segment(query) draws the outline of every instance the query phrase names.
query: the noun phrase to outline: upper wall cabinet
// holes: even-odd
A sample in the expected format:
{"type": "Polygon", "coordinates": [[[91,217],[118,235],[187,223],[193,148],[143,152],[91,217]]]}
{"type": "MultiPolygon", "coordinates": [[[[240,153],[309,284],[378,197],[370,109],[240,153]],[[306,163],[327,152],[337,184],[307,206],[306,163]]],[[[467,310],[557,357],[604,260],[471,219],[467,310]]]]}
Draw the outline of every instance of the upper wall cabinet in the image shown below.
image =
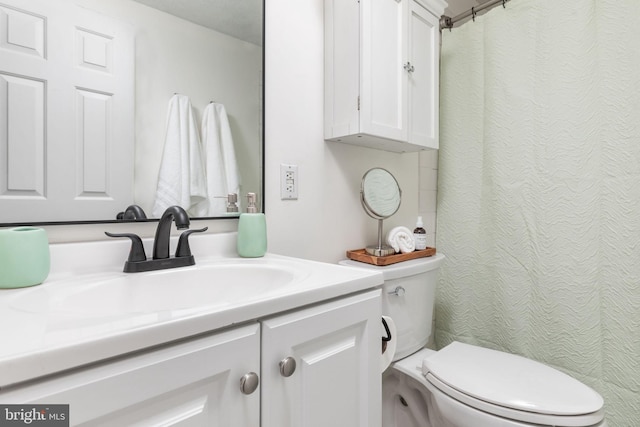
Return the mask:
{"type": "Polygon", "coordinates": [[[439,18],[448,4],[441,0],[325,0],[325,139],[360,145],[393,152],[410,152],[438,148],[439,60],[439,18]]]}

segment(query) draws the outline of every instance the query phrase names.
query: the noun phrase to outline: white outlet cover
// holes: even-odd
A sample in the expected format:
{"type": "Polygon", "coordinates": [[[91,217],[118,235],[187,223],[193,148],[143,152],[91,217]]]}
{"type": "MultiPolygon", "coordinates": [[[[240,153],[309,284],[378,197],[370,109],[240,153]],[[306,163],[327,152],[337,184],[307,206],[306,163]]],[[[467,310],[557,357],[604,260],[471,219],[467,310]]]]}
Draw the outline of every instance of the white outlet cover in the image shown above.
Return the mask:
{"type": "Polygon", "coordinates": [[[297,200],[298,198],[299,177],[298,172],[298,165],[282,164],[281,163],[280,168],[281,200],[297,200]]]}

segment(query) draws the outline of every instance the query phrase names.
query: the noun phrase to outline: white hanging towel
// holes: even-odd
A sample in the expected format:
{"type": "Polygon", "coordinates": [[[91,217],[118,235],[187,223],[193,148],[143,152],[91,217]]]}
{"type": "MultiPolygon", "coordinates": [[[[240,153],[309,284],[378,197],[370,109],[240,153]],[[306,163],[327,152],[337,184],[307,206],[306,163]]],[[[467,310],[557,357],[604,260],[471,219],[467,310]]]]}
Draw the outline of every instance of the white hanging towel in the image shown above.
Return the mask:
{"type": "Polygon", "coordinates": [[[238,194],[240,190],[240,178],[231,131],[225,107],[221,104],[212,102],[204,109],[202,124],[202,138],[205,157],[205,164],[207,180],[208,200],[202,203],[206,205],[207,216],[216,216],[226,213],[226,194],[234,193],[238,194]]]}
{"type": "Polygon", "coordinates": [[[206,180],[202,149],[195,118],[189,98],[185,95],[175,94],[169,102],[166,131],[163,155],[159,173],[155,202],[152,211],[153,217],[160,217],[167,207],[174,205],[178,205],[185,209],[191,216],[203,216],[202,207],[202,202],[207,196],[206,180]]]}

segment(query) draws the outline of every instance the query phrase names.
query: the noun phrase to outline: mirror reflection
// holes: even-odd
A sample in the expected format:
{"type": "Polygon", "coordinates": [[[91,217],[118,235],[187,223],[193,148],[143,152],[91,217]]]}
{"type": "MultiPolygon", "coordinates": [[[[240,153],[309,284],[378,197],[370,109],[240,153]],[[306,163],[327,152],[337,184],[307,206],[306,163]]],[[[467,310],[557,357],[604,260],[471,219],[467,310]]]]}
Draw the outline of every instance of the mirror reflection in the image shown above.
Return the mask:
{"type": "Polygon", "coordinates": [[[381,168],[372,168],[364,174],[361,185],[361,200],[366,212],[372,217],[376,219],[385,219],[393,215],[399,209],[401,201],[401,190],[397,181],[393,175],[385,169],[381,168]]]}
{"type": "Polygon", "coordinates": [[[26,223],[115,220],[119,212],[126,218],[139,218],[138,208],[150,218],[157,218],[161,203],[180,204],[194,217],[228,217],[227,194],[237,192],[241,211],[245,192],[256,192],[261,205],[263,184],[262,159],[262,43],[263,1],[255,0],[0,0],[0,28],[3,38],[0,50],[0,152],[8,154],[0,157],[0,223],[26,223]]]}
{"type": "Polygon", "coordinates": [[[400,206],[402,193],[401,189],[395,177],[386,169],[377,167],[367,171],[362,178],[360,195],[362,205],[366,213],[371,217],[378,220],[378,234],[377,245],[371,245],[364,248],[368,254],[376,256],[387,256],[395,253],[394,248],[383,243],[383,220],[388,218],[397,212],[400,206]]]}

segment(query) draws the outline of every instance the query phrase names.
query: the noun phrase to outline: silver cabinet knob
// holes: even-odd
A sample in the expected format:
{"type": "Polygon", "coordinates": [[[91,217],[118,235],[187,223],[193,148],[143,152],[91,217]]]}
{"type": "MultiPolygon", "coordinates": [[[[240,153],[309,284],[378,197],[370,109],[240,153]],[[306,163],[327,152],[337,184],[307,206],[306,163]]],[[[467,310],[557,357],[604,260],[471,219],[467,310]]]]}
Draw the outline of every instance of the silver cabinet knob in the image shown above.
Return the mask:
{"type": "Polygon", "coordinates": [[[410,73],[414,72],[415,69],[413,65],[409,62],[407,62],[403,67],[406,71],[410,73]]]}
{"type": "Polygon", "coordinates": [[[280,374],[284,377],[289,377],[295,372],[296,366],[296,362],[294,358],[292,357],[287,357],[279,362],[279,366],[280,374]]]}
{"type": "Polygon", "coordinates": [[[253,393],[258,387],[259,383],[259,377],[255,372],[251,372],[244,375],[240,380],[240,389],[243,394],[248,395],[253,393]]]}
{"type": "Polygon", "coordinates": [[[397,286],[393,291],[387,293],[390,295],[394,295],[400,297],[404,296],[406,291],[405,288],[401,286],[397,286]]]}

